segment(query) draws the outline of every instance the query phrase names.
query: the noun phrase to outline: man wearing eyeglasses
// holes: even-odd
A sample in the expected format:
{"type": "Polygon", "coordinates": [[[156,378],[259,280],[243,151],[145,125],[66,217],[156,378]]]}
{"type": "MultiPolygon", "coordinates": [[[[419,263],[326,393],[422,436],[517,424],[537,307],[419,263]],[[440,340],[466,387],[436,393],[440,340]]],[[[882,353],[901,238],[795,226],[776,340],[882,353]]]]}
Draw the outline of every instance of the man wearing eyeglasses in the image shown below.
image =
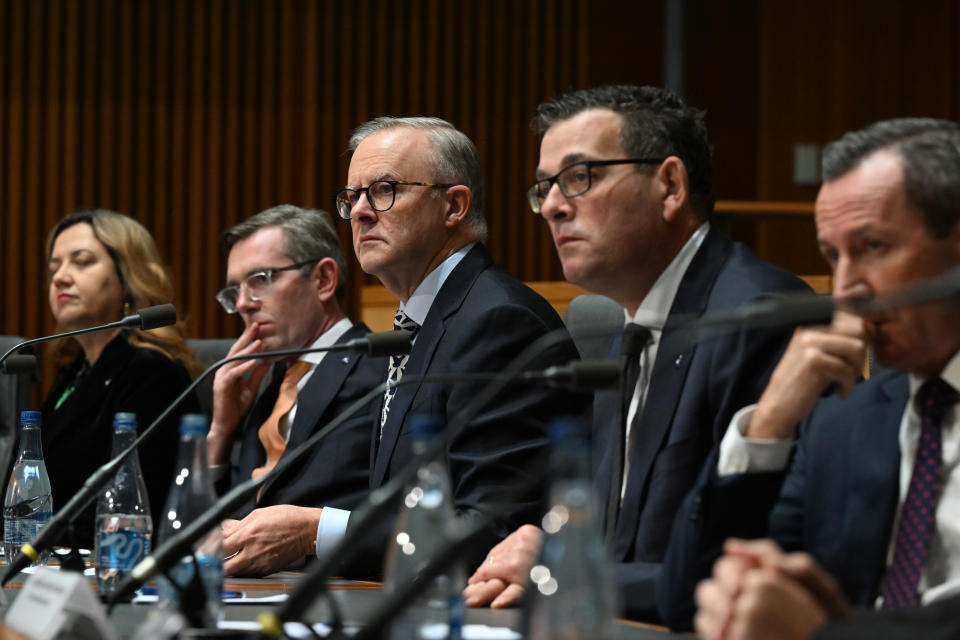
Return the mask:
{"type": "MultiPolygon", "coordinates": [[[[761,261],[746,247],[733,243],[708,223],[713,207],[711,153],[701,113],[686,106],[671,93],[654,87],[607,86],[565,94],[539,106],[534,125],[542,140],[536,181],[527,192],[531,208],[549,224],[566,279],[591,291],[611,297],[624,307],[625,332],[611,341],[610,356],[623,359],[625,372],[622,392],[597,392],[594,404],[594,478],[597,512],[603,523],[627,617],[656,622],[654,588],[668,542],[673,517],[714,443],[718,441],[735,411],[758,397],[789,338],[789,332],[743,331],[693,345],[669,344],[665,323],[737,306],[775,293],[805,287],[795,276],[761,261]]],[[[523,527],[490,552],[465,592],[468,605],[508,606],[520,598],[543,535],[539,528],[523,527]]]]}
{"type": "MultiPolygon", "coordinates": [[[[351,157],[346,188],[336,197],[339,214],[351,223],[355,253],[364,271],[377,277],[401,302],[394,323],[416,334],[409,359],[392,361],[382,372],[395,381],[423,374],[450,375],[449,380],[406,385],[384,395],[373,422],[371,488],[380,487],[410,462],[410,418],[423,414],[441,415],[450,425],[486,383],[455,380],[458,373],[499,373],[525,348],[553,331],[554,340],[526,365],[535,370],[566,363],[579,357],[556,312],[545,300],[495,264],[482,244],[487,232],[482,212],[481,162],[472,140],[445,121],[434,118],[379,118],[356,128],[349,142],[351,157]]],[[[480,553],[521,524],[539,517],[544,478],[537,492],[521,490],[531,468],[544,463],[545,424],[551,417],[585,411],[588,402],[578,395],[514,381],[449,441],[445,458],[451,476],[454,505],[459,515],[472,519],[496,507],[497,518],[480,553]]],[[[390,523],[364,540],[366,551],[347,571],[349,575],[379,575],[390,523]]],[[[335,542],[345,529],[346,517],[327,537],[324,525],[334,512],[323,511],[321,539],[335,542]]]]}
{"type": "MultiPolygon", "coordinates": [[[[227,286],[216,295],[226,313],[239,313],[246,327],[228,354],[232,356],[267,351],[327,346],[364,336],[369,330],[361,323],[353,324],[339,308],[347,266],[330,218],[323,212],[283,204],[258,214],[225,231],[224,240],[228,251],[227,286]]],[[[381,381],[384,361],[352,353],[314,353],[276,363],[266,360],[237,361],[219,368],[214,381],[214,413],[208,438],[208,463],[225,468],[235,444],[239,450],[230,470],[230,482],[234,485],[269,472],[285,454],[311,436],[381,381]],[[269,381],[258,395],[262,380],[269,375],[269,381]]],[[[352,508],[367,494],[370,433],[368,411],[364,411],[335,430],[303,461],[263,485],[254,504],[238,512],[242,519],[224,522],[225,571],[232,575],[264,575],[290,566],[315,553],[318,521],[323,507],[352,508]]]]}

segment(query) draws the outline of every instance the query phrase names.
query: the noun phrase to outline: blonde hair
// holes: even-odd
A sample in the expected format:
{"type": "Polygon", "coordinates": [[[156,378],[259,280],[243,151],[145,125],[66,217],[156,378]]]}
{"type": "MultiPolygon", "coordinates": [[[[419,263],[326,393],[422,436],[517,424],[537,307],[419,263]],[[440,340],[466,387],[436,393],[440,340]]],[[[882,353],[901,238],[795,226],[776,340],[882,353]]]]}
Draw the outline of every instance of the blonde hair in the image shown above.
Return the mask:
{"type": "MultiPolygon", "coordinates": [[[[170,272],[161,260],[155,241],[147,229],[131,217],[104,209],[76,211],[61,219],[47,235],[47,260],[49,261],[57,236],[67,228],[77,224],[88,224],[113,260],[123,291],[124,314],[148,306],[174,302],[174,294],[170,272]]],[[[126,330],[125,335],[132,345],[156,350],[185,366],[193,377],[203,369],[194,352],[188,345],[185,323],[182,319],[173,325],[148,331],[137,329],[126,330]]],[[[81,351],[79,343],[71,339],[56,342],[52,350],[55,361],[61,366],[76,357],[81,351]]]]}

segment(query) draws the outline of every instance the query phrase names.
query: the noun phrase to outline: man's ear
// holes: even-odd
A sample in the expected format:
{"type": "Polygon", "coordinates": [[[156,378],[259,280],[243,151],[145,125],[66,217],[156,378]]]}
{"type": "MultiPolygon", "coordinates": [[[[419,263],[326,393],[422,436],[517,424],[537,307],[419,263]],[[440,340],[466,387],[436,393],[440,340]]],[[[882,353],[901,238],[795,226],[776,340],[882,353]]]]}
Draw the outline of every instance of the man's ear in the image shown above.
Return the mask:
{"type": "Polygon", "coordinates": [[[445,217],[445,225],[448,227],[454,227],[460,224],[466,217],[472,203],[472,193],[468,187],[464,185],[456,185],[448,188],[446,195],[449,205],[445,217]]]}
{"type": "Polygon", "coordinates": [[[683,162],[677,156],[669,156],[660,166],[657,172],[656,177],[660,190],[662,205],[662,214],[665,221],[669,223],[676,220],[678,213],[689,205],[689,178],[683,162]]]}
{"type": "Polygon", "coordinates": [[[335,297],[336,291],[339,284],[339,269],[335,260],[331,257],[327,257],[322,259],[315,265],[313,274],[320,299],[325,302],[335,297]]]}

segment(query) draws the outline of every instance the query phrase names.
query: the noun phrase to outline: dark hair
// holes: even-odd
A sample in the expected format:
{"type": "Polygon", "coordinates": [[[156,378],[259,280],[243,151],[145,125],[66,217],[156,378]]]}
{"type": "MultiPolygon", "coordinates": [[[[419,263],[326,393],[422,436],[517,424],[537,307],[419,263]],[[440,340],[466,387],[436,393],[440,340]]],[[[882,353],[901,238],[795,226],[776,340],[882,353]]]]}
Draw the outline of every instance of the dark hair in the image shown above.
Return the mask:
{"type": "MultiPolygon", "coordinates": [[[[339,275],[336,297],[342,301],[348,274],[346,261],[339,239],[329,215],[325,211],[316,209],[307,209],[288,204],[282,204],[256,214],[225,231],[222,236],[225,249],[229,252],[235,244],[265,228],[276,227],[281,228],[283,235],[283,253],[295,263],[328,257],[332,258],[337,264],[339,275]]],[[[312,268],[312,264],[303,269],[312,268]]]]}
{"type": "Polygon", "coordinates": [[[539,105],[532,125],[538,136],[542,137],[551,126],[590,109],[609,109],[624,117],[618,138],[626,153],[632,157],[660,157],[677,156],[683,163],[689,178],[692,208],[703,219],[709,218],[713,211],[715,197],[713,192],[711,149],[703,119],[704,113],[688,106],[670,91],[657,87],[629,85],[606,85],[564,94],[539,105]]]}
{"type": "Polygon", "coordinates": [[[447,121],[439,118],[419,116],[402,118],[385,116],[365,122],[354,129],[348,141],[348,151],[352,154],[364,139],[381,131],[404,127],[428,131],[433,148],[431,162],[434,173],[432,179],[438,182],[468,186],[471,192],[471,205],[466,218],[477,239],[482,242],[486,240],[488,231],[487,224],[482,212],[483,194],[482,164],[478,150],[470,138],[447,121]]]}
{"type": "Polygon", "coordinates": [[[850,132],[825,147],[822,159],[822,178],[824,182],[835,180],[855,169],[868,157],[880,151],[888,151],[900,157],[903,169],[904,192],[909,204],[920,212],[931,235],[942,238],[950,234],[960,218],[960,125],[951,121],[928,118],[901,118],[881,121],[859,130],[850,132]]]}

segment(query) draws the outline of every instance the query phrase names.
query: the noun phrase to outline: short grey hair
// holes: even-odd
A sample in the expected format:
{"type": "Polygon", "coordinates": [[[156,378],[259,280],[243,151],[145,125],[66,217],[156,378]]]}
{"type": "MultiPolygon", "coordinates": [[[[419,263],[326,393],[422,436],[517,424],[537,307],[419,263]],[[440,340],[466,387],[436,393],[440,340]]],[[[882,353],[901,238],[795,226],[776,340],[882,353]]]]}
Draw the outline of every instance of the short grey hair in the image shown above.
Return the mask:
{"type": "Polygon", "coordinates": [[[337,299],[342,299],[348,274],[346,261],[338,236],[328,213],[318,209],[308,209],[289,204],[282,204],[263,211],[241,222],[224,232],[222,236],[224,247],[228,253],[239,242],[266,228],[278,227],[282,230],[283,244],[282,251],[295,263],[331,257],[337,265],[339,276],[336,293],[337,299]]]}
{"type": "Polygon", "coordinates": [[[376,133],[391,129],[403,127],[428,131],[433,150],[430,160],[434,174],[432,180],[439,183],[448,183],[468,186],[472,195],[472,201],[466,219],[478,240],[485,241],[488,232],[487,224],[482,212],[483,190],[482,164],[478,150],[472,140],[449,122],[440,118],[419,116],[401,118],[386,116],[368,121],[354,129],[348,141],[348,151],[352,154],[363,140],[376,133]]]}
{"type": "Polygon", "coordinates": [[[880,121],[860,130],[849,132],[824,148],[822,160],[822,178],[824,182],[833,181],[856,169],[867,158],[880,151],[888,151],[900,157],[903,171],[903,186],[907,201],[923,215],[925,226],[933,237],[943,238],[949,235],[960,219],[960,125],[952,121],[929,118],[899,118],[880,121]]]}

